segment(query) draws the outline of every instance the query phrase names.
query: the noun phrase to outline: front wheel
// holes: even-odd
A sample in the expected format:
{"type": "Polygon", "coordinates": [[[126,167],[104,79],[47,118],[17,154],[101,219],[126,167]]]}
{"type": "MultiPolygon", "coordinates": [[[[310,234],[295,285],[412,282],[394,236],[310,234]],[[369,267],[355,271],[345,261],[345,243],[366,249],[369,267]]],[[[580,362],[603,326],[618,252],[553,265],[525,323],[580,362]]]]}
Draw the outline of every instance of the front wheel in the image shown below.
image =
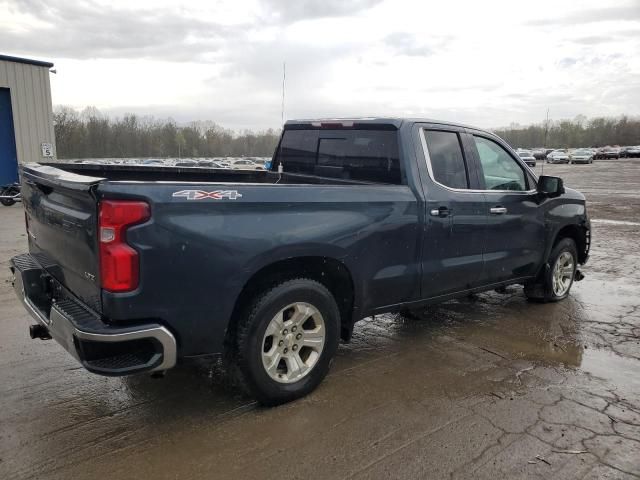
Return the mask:
{"type": "Polygon", "coordinates": [[[548,263],[550,267],[541,273],[541,278],[536,282],[525,285],[524,293],[529,300],[544,302],[555,302],[565,299],[568,295],[573,284],[577,267],[577,249],[574,240],[569,238],[563,238],[554,247],[550,255],[548,263]]]}
{"type": "Polygon", "coordinates": [[[232,346],[235,350],[235,363],[243,385],[262,405],[277,405],[302,397],[315,389],[327,374],[338,346],[340,312],[332,295],[322,284],[310,279],[301,278],[283,282],[270,289],[257,298],[239,321],[235,340],[232,346]]]}

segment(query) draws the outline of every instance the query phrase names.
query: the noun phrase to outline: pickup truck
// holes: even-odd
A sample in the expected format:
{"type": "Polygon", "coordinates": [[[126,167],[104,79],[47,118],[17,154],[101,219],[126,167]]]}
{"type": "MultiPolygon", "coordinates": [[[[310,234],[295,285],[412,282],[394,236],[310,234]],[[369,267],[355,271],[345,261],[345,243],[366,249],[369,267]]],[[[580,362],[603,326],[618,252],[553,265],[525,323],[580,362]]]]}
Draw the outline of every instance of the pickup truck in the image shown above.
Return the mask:
{"type": "Polygon", "coordinates": [[[573,282],[583,278],[577,267],[587,261],[590,243],[590,225],[583,195],[564,186],[561,178],[535,175],[503,140],[487,131],[451,123],[416,119],[368,119],[287,121],[268,171],[254,171],[126,165],[30,164],[23,166],[22,185],[29,252],[11,259],[15,291],[37,323],[31,325],[31,338],[55,339],[89,371],[111,376],[148,372],[162,373],[187,357],[222,353],[232,375],[262,404],[275,405],[303,396],[317,387],[327,373],[340,340],[349,341],[355,321],[377,313],[410,311],[434,303],[514,284],[524,285],[524,294],[534,301],[551,302],[567,298],[573,282]]]}

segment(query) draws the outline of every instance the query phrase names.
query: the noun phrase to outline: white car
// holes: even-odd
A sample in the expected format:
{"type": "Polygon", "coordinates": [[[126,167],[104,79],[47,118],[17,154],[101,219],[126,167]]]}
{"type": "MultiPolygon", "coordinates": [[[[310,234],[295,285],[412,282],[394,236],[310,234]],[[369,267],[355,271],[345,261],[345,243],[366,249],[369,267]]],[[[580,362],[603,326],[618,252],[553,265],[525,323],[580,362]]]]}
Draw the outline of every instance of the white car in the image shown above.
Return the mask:
{"type": "Polygon", "coordinates": [[[245,159],[241,159],[233,162],[231,166],[232,170],[233,169],[264,170],[264,166],[257,164],[251,160],[245,159]]]}
{"type": "Polygon", "coordinates": [[[547,163],[569,163],[570,158],[566,150],[558,149],[559,150],[554,150],[547,155],[546,160],[547,163]]]}

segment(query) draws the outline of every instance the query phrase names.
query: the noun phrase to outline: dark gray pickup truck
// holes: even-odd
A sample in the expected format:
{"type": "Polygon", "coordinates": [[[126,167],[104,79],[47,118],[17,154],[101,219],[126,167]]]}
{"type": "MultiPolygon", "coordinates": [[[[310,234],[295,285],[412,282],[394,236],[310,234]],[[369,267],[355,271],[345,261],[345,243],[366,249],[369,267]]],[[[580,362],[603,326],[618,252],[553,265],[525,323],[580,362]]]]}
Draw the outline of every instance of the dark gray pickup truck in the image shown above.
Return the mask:
{"type": "Polygon", "coordinates": [[[32,338],[54,338],[90,371],[109,376],[170,369],[182,358],[221,352],[242,384],[264,405],[286,402],[312,391],[327,373],[340,339],[349,341],[355,321],[372,314],[415,309],[431,303],[514,284],[523,284],[525,296],[542,302],[565,299],[589,253],[590,227],[583,195],[564,187],[559,177],[537,177],[507,144],[489,132],[450,123],[415,119],[356,119],[348,120],[288,121],[267,172],[120,165],[30,164],[22,168],[22,188],[30,252],[11,259],[15,290],[37,323],[31,326],[32,338]]]}

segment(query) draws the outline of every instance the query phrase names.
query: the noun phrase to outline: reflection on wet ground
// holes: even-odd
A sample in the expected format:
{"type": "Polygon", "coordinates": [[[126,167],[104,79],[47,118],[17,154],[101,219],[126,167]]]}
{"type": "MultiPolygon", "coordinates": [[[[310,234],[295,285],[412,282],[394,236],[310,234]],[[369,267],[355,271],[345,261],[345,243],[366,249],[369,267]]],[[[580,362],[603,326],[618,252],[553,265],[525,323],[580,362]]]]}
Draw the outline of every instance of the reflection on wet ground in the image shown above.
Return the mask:
{"type": "Polygon", "coordinates": [[[596,197],[588,208],[594,221],[594,245],[586,279],[575,286],[571,297],[561,304],[528,304],[518,286],[501,293],[491,292],[427,308],[410,316],[380,315],[357,324],[352,343],[341,346],[330,376],[316,392],[300,401],[273,409],[264,409],[226,385],[220,364],[210,360],[193,361],[174,369],[161,381],[144,376],[118,379],[93,376],[78,367],[70,357],[52,342],[33,342],[27,339],[25,313],[14,299],[5,275],[6,259],[23,248],[22,219],[18,208],[0,210],[2,224],[14,227],[0,230],[0,329],[3,341],[0,346],[0,478],[273,478],[550,478],[635,478],[640,475],[640,257],[636,244],[640,231],[640,194],[631,195],[640,180],[640,162],[629,161],[578,166],[545,166],[545,173],[563,175],[566,184],[596,197]],[[615,209],[618,186],[634,213],[615,209]],[[622,183],[610,183],[612,164],[625,173],[622,183]]]}

